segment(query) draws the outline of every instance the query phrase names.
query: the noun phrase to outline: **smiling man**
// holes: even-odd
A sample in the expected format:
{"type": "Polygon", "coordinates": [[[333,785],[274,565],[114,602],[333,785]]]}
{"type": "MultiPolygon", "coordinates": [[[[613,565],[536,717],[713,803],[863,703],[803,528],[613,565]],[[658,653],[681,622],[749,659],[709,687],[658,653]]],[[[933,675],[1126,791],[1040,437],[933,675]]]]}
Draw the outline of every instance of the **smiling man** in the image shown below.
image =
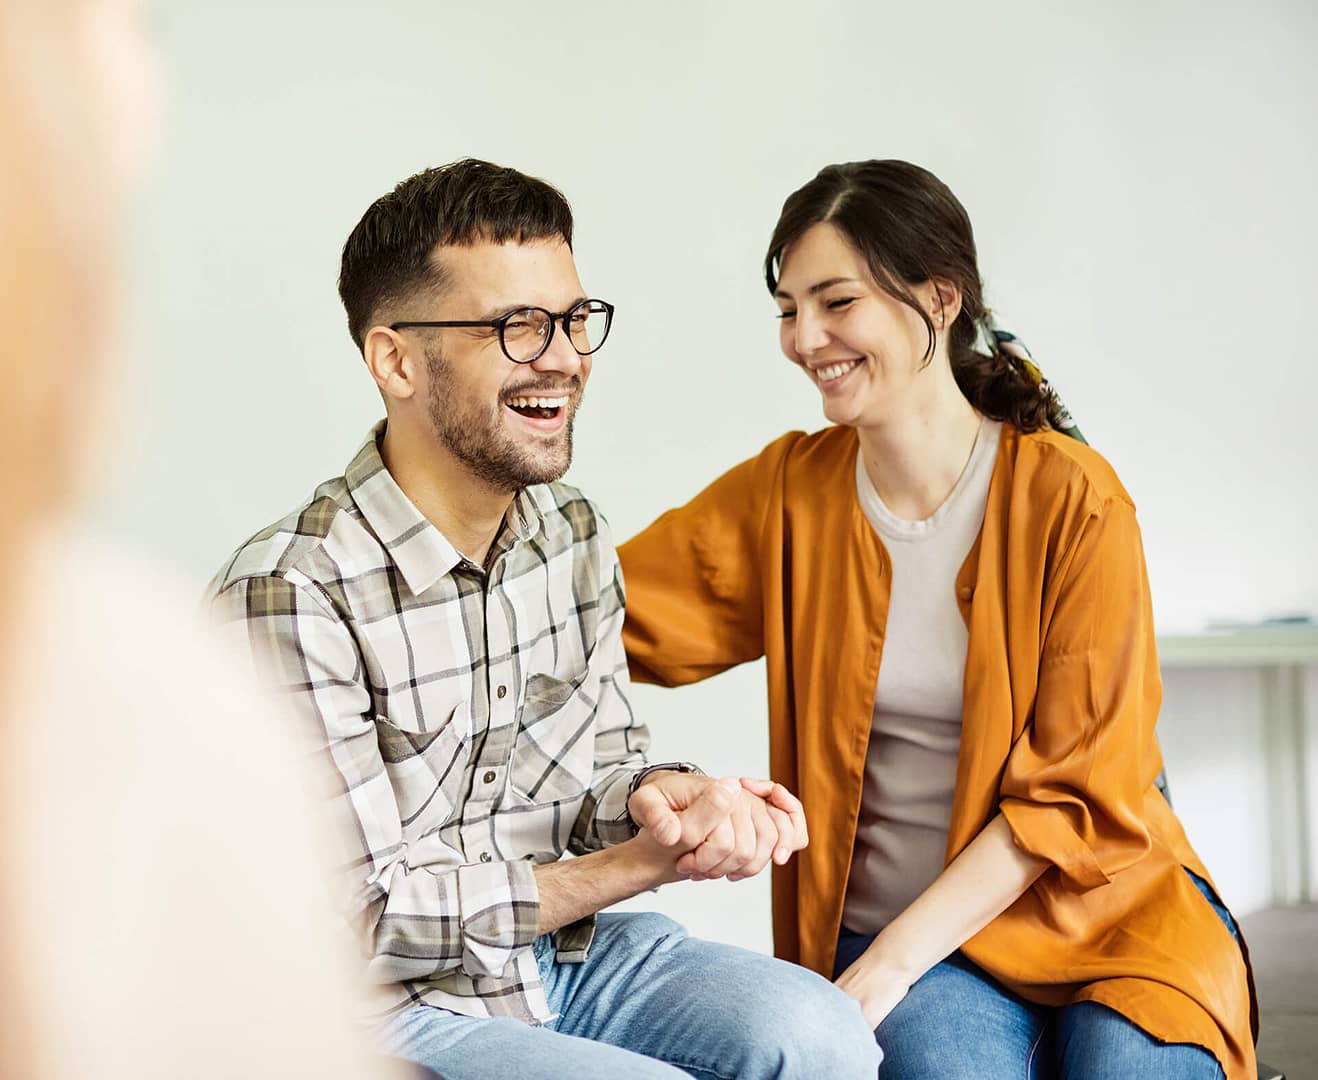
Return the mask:
{"type": "Polygon", "coordinates": [[[595,914],[621,899],[684,877],[747,877],[805,845],[805,822],[795,797],[768,781],[707,778],[690,764],[645,765],[648,734],[628,704],[622,579],[605,524],[590,501],[559,480],[571,462],[573,421],[614,309],[584,290],[573,262],[571,212],[557,189],[514,170],[469,160],[412,176],[370,207],[345,244],[339,284],[350,330],[387,410],[343,475],[319,486],[309,503],[244,544],[211,584],[212,605],[272,682],[286,693],[328,768],[331,822],[342,847],[340,890],[361,943],[383,1047],[457,1080],[520,1075],[584,1079],[621,1076],[874,1077],[879,1053],[854,1001],[811,972],[752,953],[694,939],[662,915],[595,914]]]}

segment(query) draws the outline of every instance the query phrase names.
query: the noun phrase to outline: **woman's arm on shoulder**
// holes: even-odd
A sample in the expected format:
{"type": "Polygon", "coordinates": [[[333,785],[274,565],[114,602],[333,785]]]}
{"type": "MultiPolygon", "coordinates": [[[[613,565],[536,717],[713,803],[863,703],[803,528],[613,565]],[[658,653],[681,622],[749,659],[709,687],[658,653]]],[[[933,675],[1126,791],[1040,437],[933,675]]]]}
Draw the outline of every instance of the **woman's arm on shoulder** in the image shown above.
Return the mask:
{"type": "Polygon", "coordinates": [[[723,474],[687,504],[666,513],[618,549],[628,593],[623,635],[632,677],[638,681],[673,686],[694,682],[763,655],[762,576],[770,552],[765,550],[766,525],[775,512],[781,513],[784,466],[793,446],[803,436],[798,431],[779,438],[754,457],[723,474]]]}

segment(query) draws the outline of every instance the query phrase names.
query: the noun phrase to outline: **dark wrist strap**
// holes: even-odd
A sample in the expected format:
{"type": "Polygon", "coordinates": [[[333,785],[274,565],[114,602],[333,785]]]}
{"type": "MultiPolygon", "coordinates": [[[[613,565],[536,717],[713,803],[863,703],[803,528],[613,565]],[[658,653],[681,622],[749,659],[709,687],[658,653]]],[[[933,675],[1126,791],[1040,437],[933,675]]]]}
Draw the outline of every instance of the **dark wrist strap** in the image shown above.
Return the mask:
{"type": "Polygon", "coordinates": [[[629,785],[625,807],[626,820],[634,831],[639,831],[637,825],[631,817],[629,804],[631,797],[648,776],[659,771],[672,771],[703,776],[707,774],[694,763],[676,761],[649,765],[636,772],[629,785]]]}

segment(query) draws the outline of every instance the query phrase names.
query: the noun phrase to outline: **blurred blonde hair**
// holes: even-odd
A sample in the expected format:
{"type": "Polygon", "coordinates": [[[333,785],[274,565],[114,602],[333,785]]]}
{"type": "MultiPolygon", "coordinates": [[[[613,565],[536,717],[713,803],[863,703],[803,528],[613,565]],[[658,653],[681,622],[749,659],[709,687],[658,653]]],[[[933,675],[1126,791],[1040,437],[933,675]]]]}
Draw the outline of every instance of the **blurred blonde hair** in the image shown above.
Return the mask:
{"type": "MultiPolygon", "coordinates": [[[[76,422],[59,390],[55,365],[46,363],[40,341],[59,323],[60,303],[72,273],[70,245],[54,242],[52,193],[42,178],[50,169],[37,128],[30,73],[34,63],[23,61],[28,26],[47,21],[58,3],[39,13],[37,0],[0,0],[0,146],[4,147],[5,167],[0,170],[0,701],[1,730],[7,734],[15,719],[7,697],[16,680],[10,668],[25,554],[39,521],[58,505],[67,478],[62,453],[40,454],[42,442],[65,443],[65,430],[76,422]]],[[[0,966],[0,997],[19,1011],[0,1024],[0,1076],[22,1075],[34,1059],[30,1025],[24,1015],[31,1005],[21,989],[24,975],[6,964],[0,966]]],[[[0,925],[6,936],[16,925],[10,915],[8,890],[0,890],[0,925]]],[[[2,955],[13,955],[4,941],[2,955]]]]}
{"type": "MultiPolygon", "coordinates": [[[[113,254],[107,209],[111,197],[97,153],[106,144],[87,140],[93,108],[86,80],[78,73],[80,0],[0,0],[0,142],[6,162],[0,170],[0,713],[1,731],[11,740],[18,720],[11,697],[17,678],[14,669],[31,552],[44,526],[71,503],[78,475],[85,465],[87,420],[95,413],[102,345],[97,335],[111,306],[109,264],[113,254]]],[[[0,1076],[29,1075],[37,1059],[26,973],[0,963],[0,998],[7,1002],[0,1047],[0,1076]]],[[[0,932],[6,935],[15,928],[7,889],[0,889],[0,932]]],[[[0,943],[0,955],[15,956],[6,943],[0,943]]]]}
{"type": "Polygon", "coordinates": [[[9,858],[0,887],[0,1078],[47,1076],[125,1080],[273,1076],[322,1080],[388,1080],[352,1017],[358,971],[327,899],[319,853],[328,849],[298,775],[301,761],[283,716],[246,681],[248,673],[190,619],[193,607],[146,567],[98,549],[79,554],[66,516],[101,445],[95,430],[106,410],[115,336],[117,220],[152,129],[151,65],[135,0],[0,0],[0,361],[0,814],[0,839],[9,858]]]}
{"type": "Polygon", "coordinates": [[[110,309],[112,243],[103,162],[96,160],[105,140],[92,138],[90,89],[80,69],[79,0],[0,0],[0,142],[7,162],[0,175],[0,491],[0,636],[14,611],[16,579],[21,577],[22,548],[40,522],[69,503],[81,465],[87,421],[95,412],[106,320],[110,309]]]}

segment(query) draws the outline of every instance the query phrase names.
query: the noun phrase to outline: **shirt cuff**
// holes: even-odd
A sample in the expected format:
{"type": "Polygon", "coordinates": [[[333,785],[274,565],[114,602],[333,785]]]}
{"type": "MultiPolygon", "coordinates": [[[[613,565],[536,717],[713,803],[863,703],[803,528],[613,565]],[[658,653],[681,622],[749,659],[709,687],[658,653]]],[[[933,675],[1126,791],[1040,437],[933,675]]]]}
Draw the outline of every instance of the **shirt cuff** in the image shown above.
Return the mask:
{"type": "Polygon", "coordinates": [[[557,960],[562,963],[582,963],[586,961],[592,944],[596,926],[596,915],[588,915],[580,920],[561,928],[553,933],[552,938],[557,960]]]}
{"type": "Polygon", "coordinates": [[[465,865],[458,868],[457,873],[460,926],[462,941],[462,969],[470,976],[500,978],[515,952],[530,945],[536,937],[539,924],[539,900],[533,865],[527,859],[465,865]]]}
{"type": "Polygon", "coordinates": [[[1050,862],[1058,867],[1065,886],[1071,891],[1079,893],[1110,883],[1111,878],[1098,861],[1092,847],[1073,827],[1063,809],[1014,798],[1001,799],[1000,810],[1011,829],[1016,845],[1027,853],[1050,862]]]}
{"type": "Polygon", "coordinates": [[[627,804],[634,787],[636,772],[624,769],[619,771],[607,784],[598,798],[595,808],[595,832],[601,844],[606,847],[622,843],[633,838],[637,830],[628,813],[627,804]]]}

